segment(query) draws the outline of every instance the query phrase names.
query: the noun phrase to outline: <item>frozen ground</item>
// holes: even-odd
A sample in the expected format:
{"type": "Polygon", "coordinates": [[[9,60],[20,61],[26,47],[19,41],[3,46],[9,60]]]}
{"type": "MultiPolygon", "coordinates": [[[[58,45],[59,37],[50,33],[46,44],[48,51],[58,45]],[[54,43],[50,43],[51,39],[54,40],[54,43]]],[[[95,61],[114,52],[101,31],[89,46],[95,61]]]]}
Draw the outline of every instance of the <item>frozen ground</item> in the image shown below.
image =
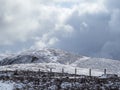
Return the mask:
{"type": "Polygon", "coordinates": [[[0,90],[13,90],[14,83],[13,85],[13,83],[0,81],[0,90]]]}
{"type": "Polygon", "coordinates": [[[80,55],[78,55],[61,50],[57,49],[44,48],[42,49],[27,50],[16,54],[11,54],[3,55],[5,54],[0,55],[0,65],[6,65],[8,66],[4,66],[0,67],[0,70],[16,70],[14,69],[23,70],[32,70],[34,71],[40,69],[44,71],[49,71],[50,67],[51,68],[56,72],[61,72],[61,69],[64,68],[65,72],[72,73],[74,73],[75,68],[77,68],[77,73],[79,74],[83,74],[88,75],[89,68],[93,69],[92,70],[92,75],[99,75],[103,74],[103,70],[106,69],[108,73],[111,73],[120,75],[120,61],[116,60],[100,58],[96,58],[88,57],[80,55]]]}
{"type": "MultiPolygon", "coordinates": [[[[10,71],[18,69],[16,70],[27,70],[38,71],[40,69],[42,71],[46,71],[44,72],[49,71],[50,71],[50,68],[52,68],[52,71],[55,72],[62,72],[62,67],[64,70],[64,72],[72,74],[76,73],[75,72],[75,67],[77,70],[77,74],[82,75],[89,75],[89,68],[81,68],[69,65],[66,65],[54,63],[35,63],[31,64],[17,64],[13,65],[1,66],[0,68],[1,72],[3,69],[3,71],[8,70],[12,70],[10,71]]],[[[103,74],[103,70],[96,69],[92,69],[92,76],[99,76],[103,74]]],[[[107,73],[111,73],[113,72],[109,72],[107,73]]],[[[114,72],[113,74],[115,74],[114,72]]]]}

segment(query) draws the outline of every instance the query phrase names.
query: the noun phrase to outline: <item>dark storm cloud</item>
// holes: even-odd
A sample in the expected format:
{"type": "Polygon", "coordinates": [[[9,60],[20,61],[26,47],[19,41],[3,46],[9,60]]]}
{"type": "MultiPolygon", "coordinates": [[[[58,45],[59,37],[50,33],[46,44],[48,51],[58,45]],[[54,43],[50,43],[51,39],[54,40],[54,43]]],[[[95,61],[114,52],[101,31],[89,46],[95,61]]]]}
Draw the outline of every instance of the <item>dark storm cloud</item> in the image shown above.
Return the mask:
{"type": "Polygon", "coordinates": [[[64,49],[70,50],[76,52],[78,52],[82,54],[90,56],[103,57],[115,59],[120,59],[119,52],[120,54],[120,10],[118,4],[120,2],[112,3],[112,0],[110,2],[108,1],[106,2],[108,6],[105,8],[108,8],[108,11],[106,12],[102,12],[94,13],[88,13],[88,12],[81,15],[79,15],[79,11],[74,11],[70,17],[68,19],[66,23],[72,26],[75,30],[74,34],[73,34],[72,38],[66,39],[63,38],[60,43],[62,43],[63,44],[58,44],[58,46],[64,49]],[[110,8],[112,8],[115,10],[110,10],[110,8]]]}
{"type": "Polygon", "coordinates": [[[117,9],[118,8],[119,10],[120,6],[120,0],[105,0],[105,5],[110,9],[115,9],[116,8],[117,9]]]}
{"type": "MultiPolygon", "coordinates": [[[[100,13],[102,12],[95,14],[91,14],[85,13],[85,15],[79,16],[79,15],[76,10],[75,13],[74,11],[72,16],[71,14],[71,18],[70,16],[66,23],[72,26],[75,30],[73,36],[68,40],[63,38],[60,43],[62,43],[63,41],[62,48],[66,48],[67,47],[72,51],[79,51],[79,53],[86,55],[94,55],[101,52],[102,47],[103,47],[107,40],[108,41],[110,38],[110,33],[108,29],[108,23],[109,25],[108,21],[110,20],[110,15],[107,13],[100,13]]],[[[61,47],[61,44],[60,45],[61,47]]]]}
{"type": "Polygon", "coordinates": [[[120,1],[118,0],[58,0],[50,0],[52,1],[44,0],[10,0],[3,0],[5,1],[0,0],[0,43],[1,51],[5,51],[9,50],[18,51],[22,49],[32,47],[30,48],[52,47],[62,48],[63,49],[74,52],[77,52],[84,55],[100,57],[104,57],[116,59],[120,59],[119,52],[120,54],[120,5],[120,1]]]}

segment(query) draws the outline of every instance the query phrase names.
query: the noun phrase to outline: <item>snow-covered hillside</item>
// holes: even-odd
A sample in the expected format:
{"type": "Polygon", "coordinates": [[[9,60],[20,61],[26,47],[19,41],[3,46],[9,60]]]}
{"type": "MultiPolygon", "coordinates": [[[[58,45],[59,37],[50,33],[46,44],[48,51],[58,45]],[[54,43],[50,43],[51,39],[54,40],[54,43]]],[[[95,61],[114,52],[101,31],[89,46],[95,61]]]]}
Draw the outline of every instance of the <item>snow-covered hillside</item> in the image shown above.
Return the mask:
{"type": "Polygon", "coordinates": [[[1,65],[8,65],[13,64],[28,63],[51,63],[49,62],[56,63],[67,64],[71,64],[78,60],[78,59],[83,57],[84,56],[77,55],[70,53],[60,50],[56,49],[52,49],[44,48],[45,49],[35,50],[29,50],[19,53],[15,55],[11,56],[5,58],[1,61],[0,62],[1,65]]]}
{"type": "Polygon", "coordinates": [[[55,71],[60,71],[62,67],[63,69],[65,66],[65,69],[69,71],[74,72],[74,68],[78,68],[80,72],[77,73],[82,74],[88,74],[88,70],[89,68],[93,69],[93,74],[96,73],[97,73],[101,74],[105,68],[110,73],[112,73],[120,75],[120,61],[116,60],[107,59],[101,58],[94,58],[78,55],[61,50],[57,49],[45,48],[43,49],[35,50],[37,49],[31,50],[31,49],[11,56],[7,56],[0,61],[0,65],[1,65],[4,67],[2,68],[1,66],[1,70],[4,69],[16,69],[14,68],[21,69],[34,69],[32,70],[44,69],[46,70],[50,68],[48,67],[53,67],[55,71]],[[11,64],[15,64],[16,65],[11,65],[11,64]],[[4,65],[9,65],[7,66],[3,66],[4,65]],[[19,65],[20,64],[22,65],[19,65]],[[94,72],[95,71],[97,72],[94,72]]]}
{"type": "Polygon", "coordinates": [[[0,61],[5,59],[5,58],[14,56],[14,54],[0,54],[0,61]]]}
{"type": "MultiPolygon", "coordinates": [[[[84,68],[76,67],[70,65],[66,65],[55,63],[34,63],[30,64],[18,64],[10,65],[2,66],[0,67],[0,71],[6,71],[4,70],[13,71],[17,69],[18,70],[24,70],[28,71],[26,70],[35,71],[39,71],[39,68],[41,72],[42,71],[49,72],[51,68],[52,70],[52,72],[58,72],[62,73],[62,70],[63,68],[65,73],[75,74],[75,69],[77,69],[77,74],[82,75],[89,75],[89,69],[88,68],[84,68]]],[[[103,71],[98,69],[93,69],[92,72],[92,76],[99,76],[103,74],[103,71]]]]}
{"type": "Polygon", "coordinates": [[[0,81],[0,90],[14,90],[13,87],[13,83],[0,81]]]}

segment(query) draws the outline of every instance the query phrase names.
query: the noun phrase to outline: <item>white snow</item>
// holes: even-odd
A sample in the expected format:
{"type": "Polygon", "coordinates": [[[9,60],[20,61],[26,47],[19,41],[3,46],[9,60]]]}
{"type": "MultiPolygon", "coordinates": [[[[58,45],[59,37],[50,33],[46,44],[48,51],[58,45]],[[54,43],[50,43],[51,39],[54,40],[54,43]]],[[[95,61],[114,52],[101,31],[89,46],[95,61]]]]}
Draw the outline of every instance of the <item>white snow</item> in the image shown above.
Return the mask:
{"type": "Polygon", "coordinates": [[[0,90],[13,90],[14,84],[13,83],[0,81],[0,90]]]}
{"type": "MultiPolygon", "coordinates": [[[[52,68],[52,71],[55,72],[62,72],[62,68],[63,68],[65,73],[69,73],[74,74],[75,72],[75,67],[77,70],[77,74],[82,75],[89,75],[89,69],[87,68],[82,68],[76,67],[69,65],[65,65],[57,63],[35,63],[33,64],[17,64],[13,65],[1,66],[0,68],[1,72],[3,70],[17,70],[15,69],[20,70],[27,70],[38,71],[40,69],[42,71],[46,71],[44,72],[49,71],[50,71],[50,68],[52,68]]],[[[92,71],[92,75],[95,76],[99,76],[103,74],[103,71],[97,70],[98,69],[93,69],[92,71]]]]}
{"type": "Polygon", "coordinates": [[[30,69],[28,70],[36,70],[40,69],[46,71],[47,71],[51,68],[53,68],[53,71],[57,72],[61,72],[61,69],[64,68],[65,70],[65,72],[72,73],[74,73],[74,69],[77,68],[78,72],[76,73],[81,74],[83,74],[88,75],[89,69],[90,67],[92,70],[92,75],[99,75],[103,74],[103,70],[106,69],[107,69],[107,73],[113,74],[117,74],[120,75],[120,61],[116,60],[107,59],[101,58],[94,58],[83,56],[77,55],[67,52],[58,49],[54,49],[45,48],[37,50],[27,50],[23,52],[17,53],[17,54],[12,56],[8,56],[6,60],[2,62],[4,66],[4,63],[9,64],[10,64],[10,62],[14,62],[11,64],[16,64],[14,65],[9,65],[0,67],[1,68],[0,70],[13,70],[17,69],[24,70],[30,69]],[[33,57],[37,57],[39,59],[34,61],[36,62],[31,62],[33,59],[33,57]],[[9,62],[10,59],[11,61],[9,62]],[[21,63],[23,64],[18,64],[21,63]],[[28,64],[29,63],[31,64],[28,64]]]}

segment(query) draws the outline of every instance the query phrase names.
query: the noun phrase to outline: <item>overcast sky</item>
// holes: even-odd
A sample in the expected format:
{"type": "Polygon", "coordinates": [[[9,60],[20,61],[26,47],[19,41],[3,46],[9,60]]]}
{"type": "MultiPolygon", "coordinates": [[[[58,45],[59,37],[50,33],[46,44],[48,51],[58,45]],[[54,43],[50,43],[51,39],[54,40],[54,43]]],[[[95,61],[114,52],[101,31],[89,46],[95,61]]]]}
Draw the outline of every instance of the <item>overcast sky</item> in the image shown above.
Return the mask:
{"type": "Polygon", "coordinates": [[[108,58],[119,59],[120,61],[120,0],[0,0],[0,51],[1,53],[8,52],[15,52],[31,48],[38,48],[49,47],[58,48],[72,52],[75,52],[84,55],[95,57],[103,57],[108,58]]]}

